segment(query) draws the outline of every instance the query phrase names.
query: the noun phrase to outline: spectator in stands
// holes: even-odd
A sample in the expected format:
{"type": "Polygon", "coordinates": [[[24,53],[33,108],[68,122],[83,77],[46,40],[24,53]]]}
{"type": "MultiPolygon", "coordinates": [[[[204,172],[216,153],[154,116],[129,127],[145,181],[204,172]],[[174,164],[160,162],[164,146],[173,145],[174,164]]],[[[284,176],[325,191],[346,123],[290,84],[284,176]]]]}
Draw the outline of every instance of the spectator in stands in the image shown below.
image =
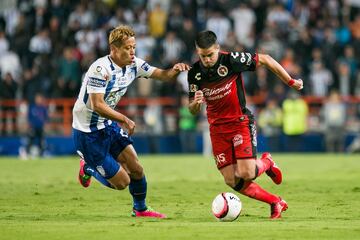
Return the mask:
{"type": "Polygon", "coordinates": [[[336,70],[338,81],[337,81],[339,85],[338,89],[341,96],[350,96],[351,92],[352,92],[356,89],[351,89],[351,75],[349,67],[350,66],[343,61],[338,61],[336,70]]]}
{"type": "Polygon", "coordinates": [[[167,23],[167,31],[169,31],[178,32],[182,30],[183,26],[184,18],[184,14],[180,4],[178,3],[176,3],[171,7],[167,23]]]}
{"type": "Polygon", "coordinates": [[[172,65],[180,60],[184,52],[185,48],[185,46],[182,40],[178,38],[176,33],[171,31],[166,33],[165,39],[161,42],[162,54],[163,52],[162,57],[163,65],[172,65]]]}
{"type": "Polygon", "coordinates": [[[13,79],[18,83],[20,83],[21,79],[20,79],[22,72],[22,67],[19,56],[16,52],[11,50],[7,50],[0,55],[0,71],[3,79],[4,78],[6,74],[10,73],[13,79]]]}
{"type": "Polygon", "coordinates": [[[275,4],[270,6],[266,20],[269,27],[274,28],[274,27],[279,31],[281,35],[285,35],[288,32],[289,28],[290,22],[292,18],[291,14],[286,10],[282,4],[275,4]]]}
{"type": "Polygon", "coordinates": [[[49,37],[51,41],[52,48],[52,52],[51,55],[53,55],[58,56],[62,54],[62,49],[63,49],[65,44],[63,38],[63,33],[61,27],[61,21],[58,17],[54,16],[50,19],[49,26],[49,37]]]}
{"type": "Polygon", "coordinates": [[[303,147],[303,135],[306,133],[307,129],[308,107],[306,102],[302,99],[298,93],[294,91],[290,91],[287,99],[283,102],[282,106],[283,114],[283,131],[285,135],[284,148],[285,151],[295,152],[299,152],[303,150],[302,145],[303,147]]]}
{"type": "MultiPolygon", "coordinates": [[[[64,82],[57,86],[61,88],[65,87],[64,88],[68,91],[66,93],[64,92],[63,94],[67,94],[63,97],[75,97],[78,92],[79,87],[80,85],[81,73],[80,64],[75,55],[75,52],[73,48],[68,47],[63,50],[63,55],[61,59],[59,59],[58,66],[58,79],[62,79],[59,81],[64,81],[64,82]]],[[[58,91],[56,88],[52,90],[58,91]]]]}
{"type": "MultiPolygon", "coordinates": [[[[24,99],[28,104],[35,102],[35,96],[37,92],[42,89],[42,84],[41,80],[38,75],[38,71],[37,67],[34,67],[30,69],[26,69],[23,74],[22,81],[23,79],[22,85],[22,90],[21,88],[23,100],[24,99]]],[[[52,97],[56,98],[56,96],[51,94],[51,98],[52,97]]]]}
{"type": "Polygon", "coordinates": [[[185,48],[184,58],[186,62],[191,62],[192,58],[195,48],[194,43],[196,35],[196,30],[194,24],[192,20],[188,18],[186,18],[185,20],[184,18],[183,26],[179,32],[179,37],[184,43],[186,47],[185,48]]]}
{"type": "Polygon", "coordinates": [[[194,153],[196,149],[196,135],[197,121],[195,116],[190,113],[188,108],[189,100],[188,95],[184,93],[181,97],[181,105],[179,109],[179,132],[182,152],[185,153],[194,153]]]}
{"type": "Polygon", "coordinates": [[[234,30],[238,43],[242,44],[249,48],[253,47],[255,43],[254,32],[254,28],[256,21],[256,16],[253,9],[249,8],[246,2],[240,2],[232,11],[231,9],[230,15],[234,22],[234,30]]]}
{"type": "MultiPolygon", "coordinates": [[[[16,135],[17,131],[16,120],[16,113],[17,109],[15,105],[14,105],[10,103],[7,104],[0,107],[2,107],[2,111],[3,113],[1,117],[2,121],[1,135],[16,135]]],[[[17,95],[18,88],[18,84],[15,81],[11,73],[10,74],[9,72],[4,74],[4,78],[0,80],[0,99],[3,100],[15,100],[17,95]]]]}
{"type": "Polygon", "coordinates": [[[80,29],[87,27],[92,27],[94,24],[94,20],[96,19],[92,11],[88,9],[88,6],[84,3],[79,3],[75,8],[75,10],[71,12],[68,18],[68,22],[67,22],[69,29],[75,32],[79,30],[80,29]]]}
{"type": "Polygon", "coordinates": [[[293,76],[294,74],[296,77],[297,73],[297,70],[298,66],[297,66],[295,57],[294,56],[294,51],[290,48],[286,48],[284,55],[280,63],[284,68],[287,72],[293,76]]]}
{"type": "Polygon", "coordinates": [[[309,79],[311,82],[311,95],[321,97],[327,96],[330,88],[332,86],[333,82],[333,78],[332,74],[329,69],[328,69],[324,66],[323,62],[319,61],[320,62],[314,62],[310,74],[309,79]]]}
{"type": "Polygon", "coordinates": [[[48,118],[48,109],[46,105],[46,101],[44,97],[40,92],[35,95],[35,101],[29,104],[28,113],[28,122],[29,128],[26,143],[25,149],[20,149],[20,157],[25,160],[28,158],[28,154],[31,154],[32,157],[37,156],[44,156],[45,146],[46,146],[44,132],[45,125],[48,118]],[[37,150],[31,150],[35,145],[37,150]]]}
{"type": "Polygon", "coordinates": [[[272,56],[275,60],[279,60],[280,61],[282,54],[283,56],[283,51],[284,47],[282,41],[281,43],[277,37],[276,37],[274,33],[269,30],[265,30],[262,35],[259,41],[258,46],[259,52],[266,53],[272,56]]]}
{"type": "Polygon", "coordinates": [[[346,107],[345,103],[341,99],[339,93],[334,90],[330,92],[330,96],[326,99],[324,104],[322,108],[322,114],[324,121],[324,136],[326,151],[329,152],[343,152],[344,150],[345,133],[346,119],[346,107]]]}
{"type": "Polygon", "coordinates": [[[39,57],[45,56],[49,56],[52,50],[52,48],[51,41],[49,37],[49,33],[48,29],[44,28],[43,28],[35,35],[30,39],[29,50],[31,58],[30,62],[32,66],[36,57],[41,56],[39,57]]]}
{"type": "Polygon", "coordinates": [[[342,95],[354,95],[355,93],[356,83],[356,79],[358,71],[359,64],[359,60],[357,60],[355,56],[355,52],[354,48],[350,45],[346,45],[344,49],[344,53],[343,57],[340,57],[338,62],[342,65],[346,65],[347,66],[342,66],[343,68],[347,67],[346,74],[344,69],[340,69],[340,65],[338,71],[338,72],[340,83],[339,88],[341,92],[342,95]],[[345,81],[343,82],[341,78],[345,78],[346,75],[347,79],[346,83],[345,81]],[[344,91],[347,87],[348,91],[344,91]]]}
{"type": "Polygon", "coordinates": [[[159,39],[165,35],[166,31],[166,25],[168,16],[167,12],[163,9],[160,3],[157,3],[154,8],[149,13],[149,32],[151,36],[157,39],[159,39]]]}
{"type": "Polygon", "coordinates": [[[0,30],[0,56],[7,52],[9,48],[9,41],[7,39],[5,35],[5,32],[0,30]]]}
{"type": "Polygon", "coordinates": [[[207,20],[206,25],[206,29],[208,29],[214,32],[218,37],[218,41],[220,45],[224,45],[228,36],[232,29],[230,20],[220,11],[219,10],[215,10],[211,12],[210,11],[210,16],[207,20]]]}
{"type": "Polygon", "coordinates": [[[260,128],[260,132],[267,138],[267,144],[269,148],[267,151],[276,152],[282,150],[280,146],[281,146],[280,138],[282,130],[282,109],[278,105],[277,101],[274,99],[269,99],[266,104],[265,108],[260,111],[258,118],[258,124],[260,128]]]}

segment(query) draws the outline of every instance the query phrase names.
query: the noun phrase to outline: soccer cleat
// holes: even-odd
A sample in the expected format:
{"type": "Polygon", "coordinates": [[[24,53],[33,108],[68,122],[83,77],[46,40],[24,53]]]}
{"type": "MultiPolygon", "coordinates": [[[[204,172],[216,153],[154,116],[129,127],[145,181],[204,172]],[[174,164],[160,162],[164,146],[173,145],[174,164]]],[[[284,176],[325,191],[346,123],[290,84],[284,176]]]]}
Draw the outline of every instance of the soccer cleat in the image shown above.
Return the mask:
{"type": "Polygon", "coordinates": [[[271,214],[270,218],[272,219],[276,219],[281,218],[281,213],[287,210],[288,209],[288,205],[285,201],[280,198],[280,201],[275,203],[271,204],[271,214]]]}
{"type": "Polygon", "coordinates": [[[81,158],[80,161],[80,168],[78,178],[79,182],[82,186],[86,188],[90,185],[91,181],[91,176],[87,175],[84,170],[85,164],[86,164],[84,160],[84,159],[81,158]]]}
{"type": "Polygon", "coordinates": [[[270,167],[266,172],[267,175],[271,178],[274,183],[278,185],[281,184],[282,180],[282,173],[280,169],[273,160],[271,154],[267,152],[266,152],[262,154],[262,158],[266,158],[271,162],[270,167]]]}
{"type": "Polygon", "coordinates": [[[147,209],[143,211],[140,211],[133,209],[132,213],[132,217],[143,217],[160,218],[166,218],[166,215],[160,213],[155,211],[150,207],[147,207],[147,209]]]}

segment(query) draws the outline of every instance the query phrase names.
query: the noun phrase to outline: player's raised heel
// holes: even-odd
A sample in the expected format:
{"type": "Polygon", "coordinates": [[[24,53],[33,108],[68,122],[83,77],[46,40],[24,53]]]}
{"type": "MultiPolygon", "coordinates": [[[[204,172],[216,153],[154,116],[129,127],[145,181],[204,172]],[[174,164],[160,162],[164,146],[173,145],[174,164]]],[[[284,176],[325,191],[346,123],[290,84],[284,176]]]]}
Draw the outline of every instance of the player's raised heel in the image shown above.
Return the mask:
{"type": "Polygon", "coordinates": [[[91,181],[91,176],[87,175],[84,170],[85,163],[84,159],[81,158],[80,161],[80,168],[78,176],[79,183],[84,187],[86,188],[90,185],[91,181]]]}
{"type": "Polygon", "coordinates": [[[262,158],[266,158],[271,162],[271,166],[270,166],[269,170],[266,171],[266,174],[271,178],[274,183],[278,185],[281,184],[282,180],[282,173],[280,169],[275,163],[272,158],[271,154],[267,152],[266,152],[262,154],[262,158]]]}
{"type": "Polygon", "coordinates": [[[284,199],[283,201],[280,197],[280,201],[276,203],[271,204],[271,214],[270,219],[276,219],[281,218],[281,213],[287,210],[288,209],[288,205],[284,199]]]}
{"type": "Polygon", "coordinates": [[[159,218],[166,218],[166,215],[163,214],[155,211],[150,207],[147,207],[147,209],[143,211],[138,211],[134,209],[133,209],[132,213],[132,217],[142,217],[159,218]]]}

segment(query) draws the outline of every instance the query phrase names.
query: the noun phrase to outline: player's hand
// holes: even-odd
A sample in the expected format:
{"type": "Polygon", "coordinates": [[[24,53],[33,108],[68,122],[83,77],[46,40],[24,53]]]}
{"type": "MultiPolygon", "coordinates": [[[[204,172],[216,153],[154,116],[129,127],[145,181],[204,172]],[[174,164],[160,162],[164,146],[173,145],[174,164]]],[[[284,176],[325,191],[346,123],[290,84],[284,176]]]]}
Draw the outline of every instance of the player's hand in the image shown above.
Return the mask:
{"type": "Polygon", "coordinates": [[[178,63],[174,65],[172,69],[176,71],[177,72],[181,72],[190,70],[191,67],[187,64],[183,63],[178,63]]]}
{"type": "Polygon", "coordinates": [[[202,91],[201,90],[197,90],[199,91],[196,91],[194,97],[194,101],[199,104],[203,103],[204,101],[204,96],[202,91]]]}
{"type": "Polygon", "coordinates": [[[134,133],[136,125],[135,122],[126,117],[125,116],[124,122],[122,124],[123,127],[126,128],[126,129],[128,133],[128,135],[132,135],[134,133]]]}
{"type": "Polygon", "coordinates": [[[303,89],[303,83],[302,79],[291,79],[295,81],[294,82],[290,87],[296,90],[300,90],[303,89]]]}

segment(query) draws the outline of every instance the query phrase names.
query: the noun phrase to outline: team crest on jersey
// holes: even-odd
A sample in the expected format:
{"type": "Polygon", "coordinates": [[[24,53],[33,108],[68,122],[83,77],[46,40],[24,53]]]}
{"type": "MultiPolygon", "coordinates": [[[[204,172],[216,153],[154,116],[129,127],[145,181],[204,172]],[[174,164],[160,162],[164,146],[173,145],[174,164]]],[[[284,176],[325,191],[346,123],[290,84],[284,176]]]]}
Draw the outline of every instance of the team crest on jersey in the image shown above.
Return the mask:
{"type": "Polygon", "coordinates": [[[228,68],[225,66],[220,64],[220,65],[217,70],[218,75],[222,77],[226,76],[228,73],[228,68]]]}
{"type": "Polygon", "coordinates": [[[190,84],[190,92],[196,92],[198,90],[198,86],[194,84],[190,84]]]}
{"type": "Polygon", "coordinates": [[[233,143],[234,147],[235,147],[242,144],[243,142],[243,136],[240,134],[236,134],[238,135],[235,135],[233,139],[233,143]]]}
{"type": "Polygon", "coordinates": [[[97,66],[96,69],[97,72],[101,72],[102,68],[101,66],[97,66]]]}

